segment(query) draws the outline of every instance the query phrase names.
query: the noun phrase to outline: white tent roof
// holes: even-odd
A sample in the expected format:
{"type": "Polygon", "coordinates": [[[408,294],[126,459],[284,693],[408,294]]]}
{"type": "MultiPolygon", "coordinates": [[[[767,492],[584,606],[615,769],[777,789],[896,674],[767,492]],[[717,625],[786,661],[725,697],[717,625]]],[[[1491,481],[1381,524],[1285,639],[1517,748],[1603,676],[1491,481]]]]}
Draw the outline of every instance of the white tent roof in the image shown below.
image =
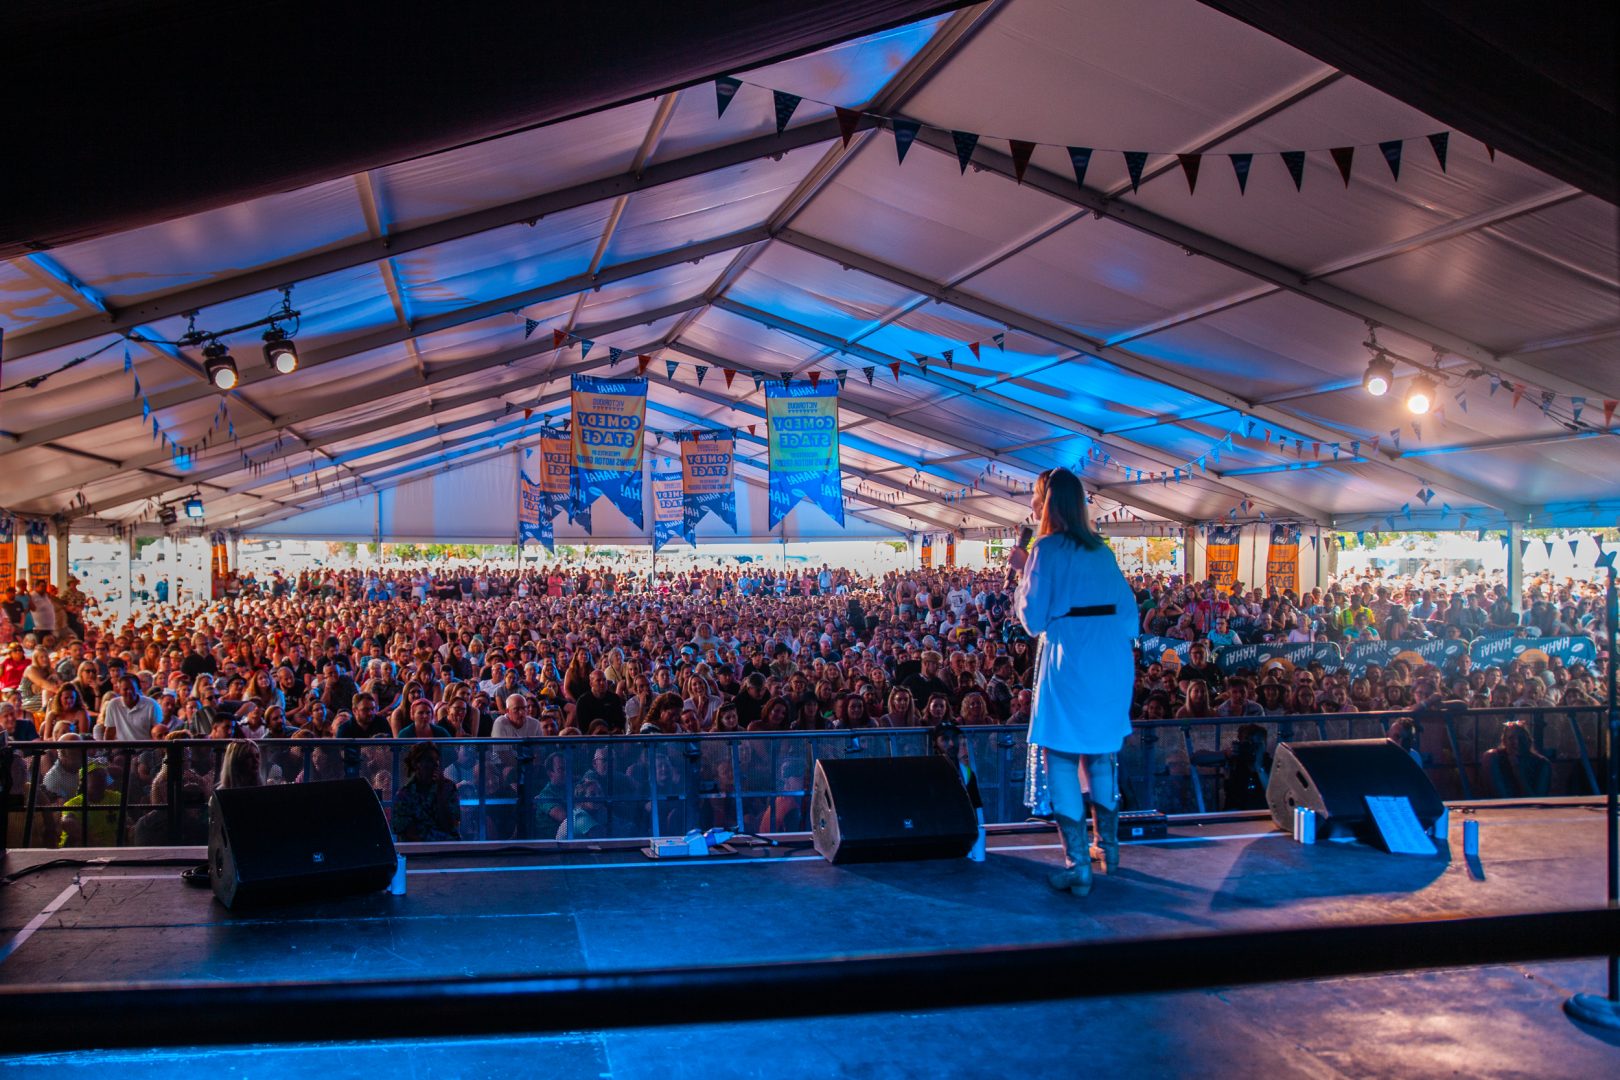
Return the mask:
{"type": "MultiPolygon", "coordinates": [[[[609,347],[652,356],[649,424],[656,429],[765,425],[750,373],[849,372],[842,398],[842,458],[852,519],[877,532],[1009,527],[1025,515],[1023,487],[1043,467],[1079,466],[1097,492],[1096,512],[1157,521],[1300,520],[1351,528],[1612,524],[1620,512],[1620,447],[1602,404],[1620,397],[1616,207],[1456,135],[1443,173],[1423,137],[1444,125],[1195,0],[1116,5],[1010,0],[971,8],[752,72],[722,118],[710,84],[467,147],[0,264],[0,323],[5,331],[1,504],[14,513],[69,516],[82,527],[150,522],[159,503],[202,491],[210,528],[362,534],[374,527],[381,493],[425,479],[454,487],[459,466],[512,459],[565,404],[568,374],[608,371],[609,347]],[[276,378],[257,360],[258,329],[231,338],[243,385],[223,399],[201,376],[198,355],[147,340],[177,340],[195,310],[200,328],[233,326],[267,315],[288,283],[301,316],[299,372],[276,378]],[[1398,397],[1370,398],[1360,387],[1370,329],[1397,362],[1399,391],[1422,365],[1445,375],[1439,405],[1416,429],[1398,397]],[[865,126],[844,146],[829,103],[925,124],[902,164],[888,126],[865,126]],[[1098,149],[1080,189],[1064,146],[1154,148],[1135,193],[1118,151],[1098,149]],[[1224,154],[1309,149],[1301,192],[1274,156],[1257,156],[1243,195],[1224,154]],[[768,87],[806,97],[779,136],[768,87]],[[1325,148],[1362,146],[1346,187],[1325,148]],[[1018,184],[1007,139],[1040,142],[1018,184]],[[1398,183],[1373,144],[1406,138],[1398,183]],[[964,174],[951,131],[983,135],[964,174]],[[1205,154],[1193,194],[1175,153],[1205,154]]],[[[487,527],[455,529],[499,539],[510,534],[511,502],[492,501],[487,527]]],[[[797,536],[838,530],[803,507],[797,536]]],[[[738,452],[763,462],[764,447],[744,436],[738,452]]]]}

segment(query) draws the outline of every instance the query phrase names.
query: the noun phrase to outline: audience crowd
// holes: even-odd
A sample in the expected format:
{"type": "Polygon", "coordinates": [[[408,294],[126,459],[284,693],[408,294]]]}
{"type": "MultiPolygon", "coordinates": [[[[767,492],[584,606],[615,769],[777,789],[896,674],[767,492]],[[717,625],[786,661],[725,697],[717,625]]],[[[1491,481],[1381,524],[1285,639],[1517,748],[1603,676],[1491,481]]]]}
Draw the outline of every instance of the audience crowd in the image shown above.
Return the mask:
{"type": "MultiPolygon", "coordinates": [[[[476,753],[469,743],[411,751],[400,768],[388,756],[299,743],[325,737],[435,741],[748,731],[814,731],[1028,723],[1035,645],[1010,616],[1011,588],[1002,570],[934,569],[863,578],[843,569],[771,569],[760,564],[659,574],[573,564],[516,571],[474,566],[461,569],[326,570],[235,581],[232,597],[184,608],[160,603],[125,621],[97,619],[73,581],[65,592],[18,589],[0,599],[0,727],[13,742],[189,740],[182,783],[170,784],[161,751],[109,756],[90,747],[49,751],[36,797],[56,809],[115,804],[124,783],[156,817],[130,816],[131,837],[150,835],[172,790],[195,807],[218,784],[331,779],[361,767],[390,804],[402,838],[453,837],[467,828],[460,809],[525,791],[533,821],[508,797],[484,822],[486,835],[635,835],[666,810],[651,792],[672,793],[693,778],[709,795],[803,788],[804,757],[746,749],[738,761],[599,746],[577,763],[561,751],[476,753]]],[[[1463,655],[1445,670],[1399,659],[1354,678],[1320,664],[1223,674],[1213,660],[1219,646],[1257,642],[1408,640],[1501,633],[1604,636],[1602,594],[1587,582],[1530,580],[1518,615],[1501,583],[1365,576],[1301,594],[1136,575],[1142,634],[1192,642],[1184,664],[1148,654],[1139,668],[1135,712],[1144,721],[1458,708],[1589,705],[1601,701],[1606,653],[1593,666],[1544,661],[1478,670],[1463,655]]],[[[798,828],[800,800],[708,798],[703,821],[756,831],[798,828]]],[[[1253,802],[1256,777],[1268,767],[1265,728],[1254,726],[1225,751],[1227,801],[1253,802]]],[[[1505,732],[1490,774],[1519,789],[1540,783],[1541,735],[1527,727],[1525,740],[1505,732]]],[[[62,843],[108,842],[110,815],[63,813],[62,843]]],[[[186,810],[187,840],[206,828],[205,813],[186,810]]],[[[1391,737],[1420,743],[1396,721],[1391,737]]]]}

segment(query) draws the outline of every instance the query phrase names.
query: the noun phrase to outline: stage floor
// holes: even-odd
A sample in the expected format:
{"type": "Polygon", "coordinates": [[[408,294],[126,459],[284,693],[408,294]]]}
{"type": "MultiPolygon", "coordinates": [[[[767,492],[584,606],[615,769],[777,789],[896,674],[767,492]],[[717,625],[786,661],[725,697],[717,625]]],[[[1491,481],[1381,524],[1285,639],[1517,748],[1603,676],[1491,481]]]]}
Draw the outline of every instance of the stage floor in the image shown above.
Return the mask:
{"type": "MultiPolygon", "coordinates": [[[[1595,907],[1603,906],[1603,817],[1595,805],[1453,811],[1451,859],[1392,856],[1358,845],[1299,846],[1260,819],[1173,828],[1169,840],[1126,846],[1121,870],[1084,900],[1050,892],[1042,879],[1060,857],[1051,831],[993,836],[988,860],[829,866],[807,849],[772,849],[724,860],[656,863],[626,849],[413,858],[407,896],[376,895],[235,915],[179,881],[177,867],[47,868],[0,890],[0,983],[319,980],[589,971],[796,959],[1595,907]],[[1481,857],[1461,857],[1463,819],[1481,822],[1481,857]]],[[[1603,963],[1597,961],[1442,971],[1074,1002],[935,1011],[842,1018],[760,1022],[497,1039],[368,1042],[345,1048],[342,1068],[420,1075],[509,1075],[517,1055],[525,1068],[606,1076],[1077,1074],[1102,1066],[1138,1075],[1230,1075],[1272,1069],[1306,1075],[1600,1076],[1620,1073],[1620,1043],[1572,1026],[1558,1006],[1571,992],[1602,990],[1603,963]]],[[[25,1075],[79,1065],[117,1066],[126,1078],[168,1071],[188,1050],[0,1057],[0,1069],[25,1075]]],[[[208,1049],[235,1073],[331,1072],[327,1047],[208,1049]]],[[[11,853],[7,873],[49,853],[11,853]]]]}

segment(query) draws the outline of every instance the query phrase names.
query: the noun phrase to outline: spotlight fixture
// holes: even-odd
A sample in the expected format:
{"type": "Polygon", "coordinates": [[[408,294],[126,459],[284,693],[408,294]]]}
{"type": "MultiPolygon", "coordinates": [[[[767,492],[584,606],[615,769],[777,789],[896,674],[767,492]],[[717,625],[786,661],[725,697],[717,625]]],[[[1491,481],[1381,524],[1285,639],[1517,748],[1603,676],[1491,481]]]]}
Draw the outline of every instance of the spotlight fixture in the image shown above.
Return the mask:
{"type": "Polygon", "coordinates": [[[172,505],[165,504],[159,507],[157,514],[157,519],[159,523],[165,526],[172,526],[176,524],[178,516],[172,505]]]}
{"type": "Polygon", "coordinates": [[[1392,384],[1394,372],[1394,365],[1381,351],[1370,360],[1363,378],[1364,389],[1371,395],[1377,397],[1385,396],[1392,384]]]}
{"type": "Polygon", "coordinates": [[[188,519],[201,520],[205,515],[204,505],[199,496],[195,494],[184,502],[184,510],[188,519]]]}
{"type": "Polygon", "coordinates": [[[296,371],[299,365],[299,359],[296,346],[284,329],[273,325],[263,336],[264,343],[263,350],[267,364],[279,374],[286,375],[296,371]]]}
{"type": "Polygon", "coordinates": [[[203,349],[205,371],[210,382],[219,389],[227,391],[232,389],[237,385],[239,378],[237,367],[226,346],[215,339],[203,349]]]}
{"type": "Polygon", "coordinates": [[[1406,405],[1410,412],[1420,415],[1425,414],[1431,410],[1438,387],[1434,380],[1427,375],[1419,375],[1413,381],[1408,391],[1406,405]]]}

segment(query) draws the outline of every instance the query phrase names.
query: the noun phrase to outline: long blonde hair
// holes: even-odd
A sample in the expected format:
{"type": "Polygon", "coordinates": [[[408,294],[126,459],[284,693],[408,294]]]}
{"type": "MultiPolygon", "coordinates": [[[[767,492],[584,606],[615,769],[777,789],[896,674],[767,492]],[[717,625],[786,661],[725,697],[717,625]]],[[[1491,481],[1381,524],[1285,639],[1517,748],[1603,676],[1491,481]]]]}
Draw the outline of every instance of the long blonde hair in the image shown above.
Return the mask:
{"type": "Polygon", "coordinates": [[[1086,495],[1083,483],[1077,475],[1068,469],[1059,468],[1043,471],[1036,481],[1036,495],[1042,511],[1037,535],[1061,534],[1082,548],[1094,550],[1105,546],[1103,539],[1091,526],[1086,508],[1086,495]]]}

